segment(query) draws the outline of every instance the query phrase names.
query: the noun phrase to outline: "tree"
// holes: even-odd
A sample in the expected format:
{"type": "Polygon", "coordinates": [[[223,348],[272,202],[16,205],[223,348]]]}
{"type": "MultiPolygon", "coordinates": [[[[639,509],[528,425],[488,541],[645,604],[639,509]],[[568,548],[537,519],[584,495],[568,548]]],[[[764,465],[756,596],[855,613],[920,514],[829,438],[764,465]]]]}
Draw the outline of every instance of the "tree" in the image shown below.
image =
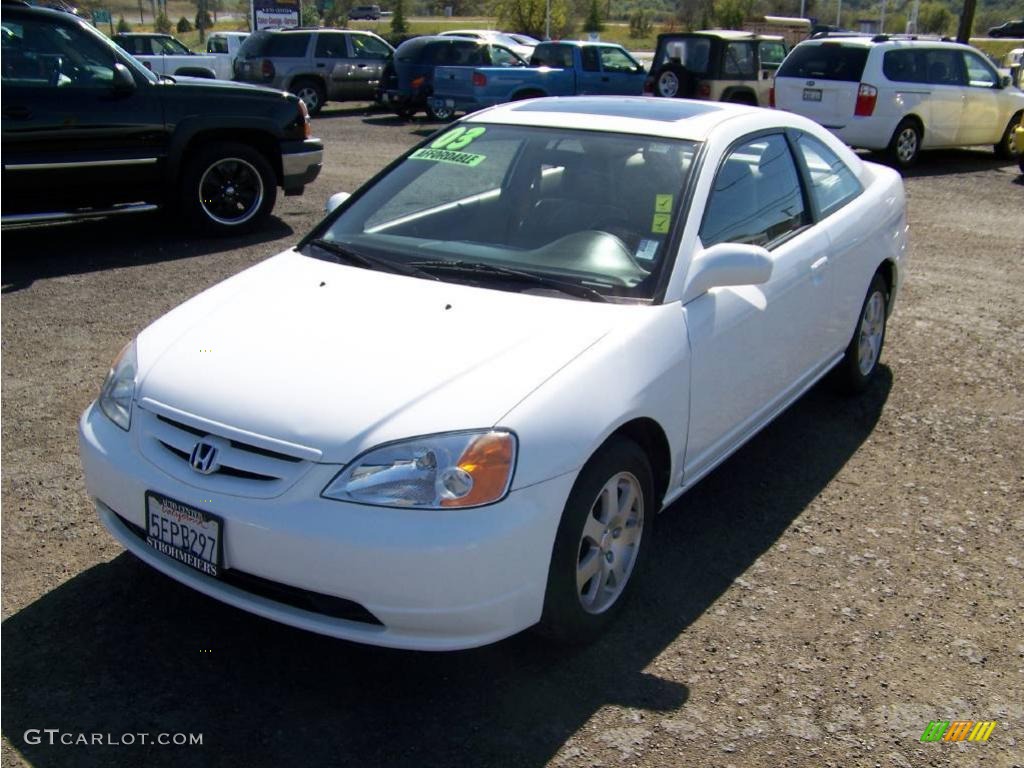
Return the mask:
{"type": "Polygon", "coordinates": [[[118,33],[130,33],[132,29],[131,25],[125,20],[124,16],[121,16],[119,20],[117,25],[117,29],[118,33]]]}
{"type": "Polygon", "coordinates": [[[189,20],[186,17],[182,16],[177,23],[176,28],[178,33],[182,34],[190,32],[193,30],[193,26],[189,20]]]}
{"type": "Polygon", "coordinates": [[[944,34],[948,32],[954,18],[947,6],[932,2],[920,5],[918,17],[918,26],[921,33],[928,34],[944,34]]]}
{"type": "Polygon", "coordinates": [[[154,19],[154,31],[163,34],[171,34],[172,26],[171,22],[165,14],[161,11],[154,19]]]}
{"type": "Polygon", "coordinates": [[[408,33],[408,25],[405,19],[404,12],[404,0],[395,0],[391,22],[391,32],[395,35],[401,35],[408,33]]]}
{"type": "Polygon", "coordinates": [[[629,33],[630,37],[636,39],[648,37],[652,31],[652,24],[649,17],[645,13],[641,7],[635,13],[630,16],[629,23],[629,33]]]}
{"type": "Polygon", "coordinates": [[[599,33],[604,30],[604,26],[602,22],[597,0],[591,0],[587,17],[584,23],[583,30],[589,33],[599,33]]]}
{"type": "MultiPolygon", "coordinates": [[[[546,30],[545,24],[547,0],[496,0],[494,10],[500,26],[539,38],[544,38],[546,30]]],[[[551,10],[551,35],[559,36],[572,30],[570,14],[567,0],[550,0],[551,10]]]]}

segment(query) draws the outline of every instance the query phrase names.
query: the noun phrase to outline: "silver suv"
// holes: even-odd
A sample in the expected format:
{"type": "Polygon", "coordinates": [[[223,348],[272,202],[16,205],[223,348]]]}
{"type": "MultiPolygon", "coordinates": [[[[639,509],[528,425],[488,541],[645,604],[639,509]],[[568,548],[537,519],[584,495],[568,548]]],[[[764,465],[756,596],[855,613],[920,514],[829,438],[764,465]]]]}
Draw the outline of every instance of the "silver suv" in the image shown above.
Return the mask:
{"type": "Polygon", "coordinates": [[[389,44],[370,31],[296,28],[287,30],[265,30],[254,33],[244,43],[235,62],[235,80],[261,84],[292,92],[304,102],[311,115],[318,113],[328,100],[370,100],[375,97],[385,64],[392,58],[393,50],[389,44]]]}

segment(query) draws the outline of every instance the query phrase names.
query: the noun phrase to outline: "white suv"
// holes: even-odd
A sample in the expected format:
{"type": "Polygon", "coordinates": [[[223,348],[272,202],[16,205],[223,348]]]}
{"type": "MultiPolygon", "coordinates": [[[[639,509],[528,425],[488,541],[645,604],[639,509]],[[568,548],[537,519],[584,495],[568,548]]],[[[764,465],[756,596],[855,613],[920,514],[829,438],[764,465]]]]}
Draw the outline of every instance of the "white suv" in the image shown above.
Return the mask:
{"type": "Polygon", "coordinates": [[[992,145],[998,155],[1011,160],[1020,153],[1010,137],[1024,114],[1024,94],[996,71],[984,55],[970,46],[949,42],[883,37],[836,37],[804,41],[795,47],[777,71],[774,89],[774,105],[816,120],[852,147],[888,151],[895,163],[904,167],[912,165],[921,149],[971,145],[992,145]]]}

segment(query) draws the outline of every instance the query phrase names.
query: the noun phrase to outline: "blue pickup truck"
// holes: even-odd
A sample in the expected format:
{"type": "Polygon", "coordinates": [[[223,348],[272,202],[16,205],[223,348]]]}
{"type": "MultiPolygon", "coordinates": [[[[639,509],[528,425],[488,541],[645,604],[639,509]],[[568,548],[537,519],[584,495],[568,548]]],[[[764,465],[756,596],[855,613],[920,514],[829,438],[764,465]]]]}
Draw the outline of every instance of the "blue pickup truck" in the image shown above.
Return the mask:
{"type": "Polygon", "coordinates": [[[434,92],[429,101],[434,114],[449,116],[457,112],[469,112],[508,101],[546,96],[595,95],[642,95],[645,76],[645,69],[622,46],[596,42],[560,41],[543,43],[536,46],[528,67],[437,67],[434,76],[434,92]]]}

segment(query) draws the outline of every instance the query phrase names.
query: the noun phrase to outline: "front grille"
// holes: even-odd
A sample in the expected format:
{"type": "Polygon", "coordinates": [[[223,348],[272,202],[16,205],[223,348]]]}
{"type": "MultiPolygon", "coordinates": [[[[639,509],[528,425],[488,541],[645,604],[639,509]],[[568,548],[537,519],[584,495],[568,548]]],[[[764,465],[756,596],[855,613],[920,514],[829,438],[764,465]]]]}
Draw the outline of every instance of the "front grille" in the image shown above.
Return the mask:
{"type": "Polygon", "coordinates": [[[141,404],[138,408],[140,427],[140,445],[143,455],[162,470],[181,481],[215,491],[259,498],[269,498],[281,494],[314,465],[311,456],[318,456],[318,452],[297,447],[294,454],[268,448],[266,444],[276,445],[276,441],[264,440],[262,445],[240,439],[223,428],[214,426],[203,427],[198,419],[191,423],[159,413],[141,404]],[[214,441],[218,447],[216,470],[208,474],[201,474],[191,467],[190,456],[197,443],[205,438],[214,441]]]}
{"type": "MultiPolygon", "coordinates": [[[[241,590],[285,605],[332,618],[380,626],[384,625],[368,609],[356,602],[283,584],[235,569],[221,568],[217,579],[241,590]]],[[[147,537],[144,529],[117,515],[118,520],[133,535],[145,542],[147,537]]],[[[203,578],[211,578],[200,573],[203,578]]]]}

